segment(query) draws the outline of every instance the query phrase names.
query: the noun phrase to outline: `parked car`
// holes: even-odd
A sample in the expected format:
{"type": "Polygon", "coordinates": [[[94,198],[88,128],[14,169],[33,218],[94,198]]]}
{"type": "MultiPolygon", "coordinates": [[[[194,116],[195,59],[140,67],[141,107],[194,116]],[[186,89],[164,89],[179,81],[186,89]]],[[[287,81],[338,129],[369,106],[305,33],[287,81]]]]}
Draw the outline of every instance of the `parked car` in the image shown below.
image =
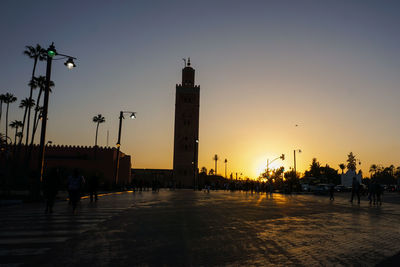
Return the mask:
{"type": "Polygon", "coordinates": [[[315,189],[314,192],[314,194],[320,195],[324,195],[328,194],[332,185],[328,184],[318,184],[315,189]]]}
{"type": "Polygon", "coordinates": [[[343,185],[336,185],[335,188],[334,188],[336,192],[346,192],[347,190],[347,188],[343,185]]]}
{"type": "Polygon", "coordinates": [[[396,186],[394,185],[385,185],[384,188],[385,191],[390,192],[395,192],[396,190],[396,186]]]}
{"type": "Polygon", "coordinates": [[[301,184],[301,187],[302,191],[307,192],[311,191],[310,190],[310,188],[309,184],[301,184]]]}

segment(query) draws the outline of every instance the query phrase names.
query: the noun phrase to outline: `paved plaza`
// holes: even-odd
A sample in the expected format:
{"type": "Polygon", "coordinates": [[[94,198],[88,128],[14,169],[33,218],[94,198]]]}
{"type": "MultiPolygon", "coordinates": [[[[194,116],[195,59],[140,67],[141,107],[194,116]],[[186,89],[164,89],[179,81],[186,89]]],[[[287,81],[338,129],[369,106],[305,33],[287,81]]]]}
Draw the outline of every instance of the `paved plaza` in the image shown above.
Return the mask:
{"type": "MultiPolygon", "coordinates": [[[[44,214],[42,204],[25,204],[0,208],[0,266],[192,266],[226,265],[231,266],[369,266],[394,264],[396,257],[400,250],[400,204],[386,202],[381,206],[371,206],[364,199],[360,205],[348,203],[348,195],[338,195],[333,203],[326,197],[309,195],[255,194],[239,192],[212,191],[208,193],[189,190],[162,190],[158,192],[129,192],[109,194],[101,197],[97,203],[91,203],[86,199],[82,199],[78,214],[73,215],[66,201],[56,203],[55,212],[50,215],[44,214]]],[[[392,200],[399,199],[399,195],[391,195],[392,200]]]]}

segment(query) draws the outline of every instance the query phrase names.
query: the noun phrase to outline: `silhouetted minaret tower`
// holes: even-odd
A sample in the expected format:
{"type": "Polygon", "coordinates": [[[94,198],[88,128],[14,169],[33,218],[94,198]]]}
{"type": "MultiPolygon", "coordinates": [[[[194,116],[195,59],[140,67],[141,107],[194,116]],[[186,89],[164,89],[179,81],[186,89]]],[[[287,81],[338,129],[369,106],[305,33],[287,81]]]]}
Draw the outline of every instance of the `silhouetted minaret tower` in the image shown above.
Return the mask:
{"type": "Polygon", "coordinates": [[[198,172],[198,144],[199,122],[199,102],[200,86],[195,86],[195,70],[191,67],[190,58],[188,60],[184,59],[185,65],[182,71],[182,84],[176,84],[175,118],[174,147],[173,174],[177,186],[186,187],[186,188],[195,186],[198,172]]]}

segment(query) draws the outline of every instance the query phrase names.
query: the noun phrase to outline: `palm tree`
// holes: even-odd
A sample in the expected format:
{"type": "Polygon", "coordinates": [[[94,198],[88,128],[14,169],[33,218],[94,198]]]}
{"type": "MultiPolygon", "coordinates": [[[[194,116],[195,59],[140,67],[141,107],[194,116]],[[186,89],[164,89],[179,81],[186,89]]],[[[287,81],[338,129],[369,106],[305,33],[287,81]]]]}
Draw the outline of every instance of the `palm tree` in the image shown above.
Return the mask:
{"type": "Polygon", "coordinates": [[[339,166],[342,171],[342,176],[344,173],[345,165],[346,164],[343,163],[339,164],[339,166]]]}
{"type": "Polygon", "coordinates": [[[9,104],[14,102],[18,99],[12,94],[8,93],[6,93],[4,99],[4,103],[8,104],[7,105],[6,110],[6,141],[7,143],[8,135],[8,118],[9,104]]]}
{"type": "MultiPolygon", "coordinates": [[[[36,47],[30,46],[25,46],[26,50],[23,51],[23,54],[34,60],[33,68],[32,72],[31,81],[29,84],[30,88],[29,101],[32,101],[32,96],[34,88],[35,90],[34,83],[31,83],[34,79],[37,63],[38,61],[42,61],[46,59],[46,50],[43,48],[38,44],[37,43],[36,47]]],[[[28,115],[27,125],[26,130],[27,128],[26,137],[26,145],[28,144],[29,132],[30,123],[31,111],[31,107],[29,107],[28,110],[28,115]]]]}
{"type": "MultiPolygon", "coordinates": [[[[35,101],[32,99],[26,98],[22,100],[21,101],[19,107],[22,108],[24,108],[24,112],[22,129],[21,134],[22,135],[20,139],[19,144],[23,143],[22,142],[22,138],[25,126],[26,119],[28,108],[29,110],[35,105],[35,101]]],[[[28,140],[28,136],[26,139],[28,140]]]]}
{"type": "MultiPolygon", "coordinates": [[[[36,106],[35,111],[33,123],[33,128],[31,140],[31,144],[33,144],[34,139],[37,127],[38,121],[40,117],[40,113],[38,112],[42,109],[39,106],[41,98],[41,96],[45,89],[46,85],[46,77],[42,76],[38,76],[40,77],[34,77],[34,79],[32,80],[35,84],[35,86],[39,88],[39,91],[36,102],[36,106]]],[[[52,92],[51,88],[55,86],[54,82],[52,81],[50,81],[50,89],[49,87],[50,92],[52,92]]]]}
{"type": "Polygon", "coordinates": [[[4,134],[0,133],[0,152],[4,149],[2,149],[6,144],[6,139],[4,134]]]}
{"type": "Polygon", "coordinates": [[[374,176],[376,174],[378,167],[376,164],[372,164],[370,167],[369,171],[370,173],[374,172],[374,176]]]}
{"type": "Polygon", "coordinates": [[[16,129],[15,132],[15,136],[14,145],[16,144],[17,140],[17,136],[19,132],[18,133],[18,128],[22,127],[23,125],[23,123],[21,121],[15,120],[13,121],[8,125],[12,128],[16,129]]]}
{"type": "Polygon", "coordinates": [[[217,162],[219,159],[218,155],[216,153],[213,158],[213,159],[215,162],[215,175],[217,175],[217,162]]]}
{"type": "Polygon", "coordinates": [[[105,118],[101,115],[103,114],[98,114],[98,115],[93,117],[92,121],[97,124],[96,129],[95,142],[95,146],[97,146],[97,142],[98,132],[99,125],[100,123],[104,123],[105,122],[105,118]]]}
{"type": "Polygon", "coordinates": [[[200,173],[208,174],[207,173],[207,168],[203,166],[200,171],[200,173]]]}
{"type": "Polygon", "coordinates": [[[2,108],[2,104],[5,103],[5,96],[4,94],[0,94],[0,124],[1,126],[1,122],[2,108]]]}

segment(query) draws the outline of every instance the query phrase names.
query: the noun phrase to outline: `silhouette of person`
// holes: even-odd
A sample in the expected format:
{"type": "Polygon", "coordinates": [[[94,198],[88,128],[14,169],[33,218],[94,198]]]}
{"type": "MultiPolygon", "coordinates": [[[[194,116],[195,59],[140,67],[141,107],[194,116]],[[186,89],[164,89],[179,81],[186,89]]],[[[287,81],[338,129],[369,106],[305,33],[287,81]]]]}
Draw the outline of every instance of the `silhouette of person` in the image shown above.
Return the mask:
{"type": "Polygon", "coordinates": [[[69,176],[68,179],[68,189],[70,194],[70,198],[74,215],[76,212],[77,203],[80,201],[80,192],[84,183],[84,178],[79,173],[78,169],[74,169],[73,174],[74,175],[69,176]]]}
{"type": "Polygon", "coordinates": [[[376,190],[375,188],[376,194],[376,202],[377,206],[379,202],[379,205],[382,205],[382,201],[381,196],[383,192],[383,187],[378,183],[375,184],[376,190]]]}
{"type": "Polygon", "coordinates": [[[90,202],[93,202],[93,198],[97,203],[98,199],[98,193],[97,193],[99,182],[99,175],[97,171],[89,178],[88,182],[88,186],[90,197],[90,202]]]}
{"type": "Polygon", "coordinates": [[[330,200],[333,201],[334,199],[334,185],[331,185],[330,188],[330,200]]]}
{"type": "Polygon", "coordinates": [[[352,193],[350,202],[352,203],[353,201],[354,195],[357,195],[358,203],[359,205],[360,203],[360,185],[356,178],[357,177],[353,177],[352,186],[352,193]]]}
{"type": "Polygon", "coordinates": [[[43,189],[44,197],[46,201],[46,206],[45,213],[53,213],[53,208],[56,196],[58,192],[59,182],[59,170],[57,169],[52,169],[50,173],[48,175],[44,176],[43,185],[43,189]]]}
{"type": "Polygon", "coordinates": [[[373,200],[373,204],[375,205],[376,201],[376,182],[374,179],[369,185],[368,189],[369,193],[368,200],[369,198],[369,204],[371,205],[373,200]]]}

